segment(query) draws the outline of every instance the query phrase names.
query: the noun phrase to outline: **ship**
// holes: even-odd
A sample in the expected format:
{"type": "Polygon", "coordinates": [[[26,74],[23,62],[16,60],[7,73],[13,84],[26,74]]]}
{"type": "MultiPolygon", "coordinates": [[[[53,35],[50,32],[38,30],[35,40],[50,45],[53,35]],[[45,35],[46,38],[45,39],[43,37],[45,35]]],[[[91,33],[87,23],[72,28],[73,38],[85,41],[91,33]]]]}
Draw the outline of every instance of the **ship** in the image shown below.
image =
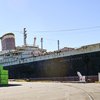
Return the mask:
{"type": "Polygon", "coordinates": [[[77,76],[77,71],[81,72],[83,74],[81,75],[93,76],[98,75],[98,74],[100,71],[100,43],[93,44],[89,45],[82,46],[78,48],[75,48],[65,47],[61,49],[56,50],[51,52],[47,52],[47,50],[43,48],[43,38],[41,38],[41,48],[35,44],[36,42],[36,38],[34,38],[34,42],[32,46],[27,45],[26,42],[26,37],[25,28],[24,30],[24,45],[22,46],[15,46],[15,35],[12,33],[7,33],[5,34],[1,37],[2,51],[0,51],[0,65],[4,66],[4,70],[5,69],[9,71],[9,78],[12,79],[20,79],[39,78],[47,78],[60,77],[64,77],[77,76]]]}

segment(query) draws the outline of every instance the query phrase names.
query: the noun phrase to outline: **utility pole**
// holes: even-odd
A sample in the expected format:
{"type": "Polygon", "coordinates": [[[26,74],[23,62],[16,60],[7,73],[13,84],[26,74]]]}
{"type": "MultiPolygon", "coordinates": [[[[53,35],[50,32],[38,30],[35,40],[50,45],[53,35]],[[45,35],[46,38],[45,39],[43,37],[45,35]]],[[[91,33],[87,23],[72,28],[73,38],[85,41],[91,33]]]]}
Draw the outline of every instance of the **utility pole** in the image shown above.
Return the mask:
{"type": "Polygon", "coordinates": [[[27,33],[26,28],[24,28],[24,34],[23,32],[24,36],[24,46],[26,46],[26,41],[27,35],[26,31],[27,33]]]}

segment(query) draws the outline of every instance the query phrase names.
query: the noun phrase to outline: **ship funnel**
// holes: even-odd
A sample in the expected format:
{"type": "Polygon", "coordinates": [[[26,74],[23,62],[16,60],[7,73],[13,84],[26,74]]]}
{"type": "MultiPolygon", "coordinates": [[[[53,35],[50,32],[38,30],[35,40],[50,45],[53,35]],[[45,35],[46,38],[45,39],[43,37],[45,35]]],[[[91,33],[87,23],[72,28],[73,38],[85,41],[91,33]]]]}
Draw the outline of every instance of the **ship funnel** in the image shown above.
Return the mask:
{"type": "Polygon", "coordinates": [[[32,45],[36,46],[36,37],[34,37],[34,44],[32,45]]]}
{"type": "Polygon", "coordinates": [[[1,37],[0,38],[1,40],[2,50],[14,50],[15,48],[15,35],[12,33],[7,33],[5,34],[1,37]]]}
{"type": "Polygon", "coordinates": [[[43,38],[41,38],[41,49],[43,49],[43,38]]]}

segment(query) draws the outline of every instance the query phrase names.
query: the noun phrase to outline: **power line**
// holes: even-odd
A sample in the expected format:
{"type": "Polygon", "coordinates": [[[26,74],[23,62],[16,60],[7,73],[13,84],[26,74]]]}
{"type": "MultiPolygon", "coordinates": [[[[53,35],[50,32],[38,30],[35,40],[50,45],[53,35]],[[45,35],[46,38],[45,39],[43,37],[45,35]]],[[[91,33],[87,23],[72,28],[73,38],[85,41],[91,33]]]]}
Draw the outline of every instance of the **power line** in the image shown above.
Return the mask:
{"type": "Polygon", "coordinates": [[[74,31],[87,30],[96,29],[100,29],[100,26],[92,26],[94,27],[90,27],[78,28],[67,29],[61,30],[50,30],[38,31],[32,31],[34,32],[38,32],[36,33],[43,32],[63,32],[70,31],[74,31]]]}
{"type": "MultiPolygon", "coordinates": [[[[49,33],[56,32],[62,32],[71,31],[75,31],[88,30],[96,29],[100,29],[100,26],[94,26],[92,27],[88,27],[76,28],[67,29],[55,30],[42,30],[32,31],[30,32],[41,33],[42,32],[43,33],[44,32],[46,33],[51,32],[49,33]]],[[[23,34],[23,31],[11,31],[13,32],[23,34]]]]}

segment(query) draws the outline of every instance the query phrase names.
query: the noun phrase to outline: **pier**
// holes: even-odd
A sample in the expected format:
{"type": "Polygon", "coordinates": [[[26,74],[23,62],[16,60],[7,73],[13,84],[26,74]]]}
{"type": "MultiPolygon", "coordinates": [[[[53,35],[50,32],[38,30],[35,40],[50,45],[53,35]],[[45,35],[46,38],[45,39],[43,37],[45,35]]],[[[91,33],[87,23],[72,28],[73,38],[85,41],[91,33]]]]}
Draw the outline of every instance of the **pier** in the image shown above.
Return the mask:
{"type": "Polygon", "coordinates": [[[9,82],[10,85],[7,87],[0,87],[0,100],[100,100],[100,83],[69,83],[63,82],[62,84],[62,82],[46,81],[38,81],[36,82],[9,82]]]}

